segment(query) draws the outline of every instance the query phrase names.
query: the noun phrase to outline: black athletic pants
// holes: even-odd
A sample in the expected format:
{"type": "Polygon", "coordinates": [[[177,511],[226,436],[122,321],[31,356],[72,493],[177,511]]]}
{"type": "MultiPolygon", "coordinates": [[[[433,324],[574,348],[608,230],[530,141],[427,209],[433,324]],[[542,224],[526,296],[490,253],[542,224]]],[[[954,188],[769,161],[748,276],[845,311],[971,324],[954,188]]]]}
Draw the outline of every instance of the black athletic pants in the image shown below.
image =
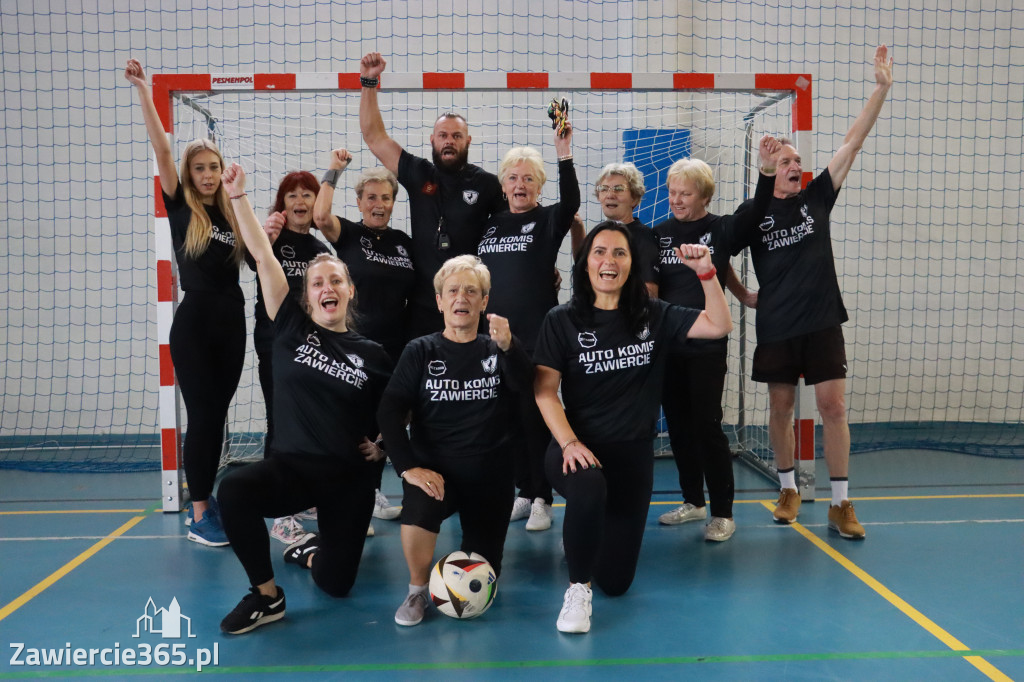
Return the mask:
{"type": "Polygon", "coordinates": [[[225,531],[233,549],[254,587],[274,578],[270,554],[270,539],[264,519],[288,516],[316,506],[320,545],[311,565],[313,579],[319,587],[331,596],[342,597],[347,595],[355,580],[374,504],[374,491],[383,463],[357,463],[341,462],[336,458],[275,452],[274,456],[237,469],[224,478],[218,491],[225,531]]]}
{"type": "Polygon", "coordinates": [[[569,569],[570,582],[586,583],[592,580],[609,596],[619,596],[628,590],[634,578],[649,508],[653,484],[653,442],[649,439],[605,444],[584,442],[601,464],[602,468],[582,469],[562,475],[562,450],[553,440],[546,454],[547,475],[554,487],[566,500],[563,528],[564,547],[569,569]]]}
{"type": "Polygon", "coordinates": [[[516,393],[516,401],[510,412],[509,420],[514,458],[515,484],[519,491],[519,496],[532,500],[541,498],[550,505],[553,500],[552,490],[545,473],[545,454],[551,441],[551,434],[539,410],[532,390],[516,393]]]}
{"type": "Polygon", "coordinates": [[[169,344],[177,381],[186,410],[187,424],[183,448],[183,462],[191,499],[204,502],[212,493],[221,455],[228,408],[238,385],[243,366],[246,338],[243,302],[227,296],[202,292],[186,293],[176,310],[169,336],[169,344]]]}
{"type": "Polygon", "coordinates": [[[710,352],[675,354],[671,356],[665,378],[662,404],[668,427],[671,445],[678,471],[681,490],[685,501],[699,507],[705,506],[704,485],[706,480],[710,503],[710,516],[732,518],[735,489],[732,459],[728,440],[722,429],[722,398],[726,373],[726,359],[727,347],[723,346],[710,352]]]}

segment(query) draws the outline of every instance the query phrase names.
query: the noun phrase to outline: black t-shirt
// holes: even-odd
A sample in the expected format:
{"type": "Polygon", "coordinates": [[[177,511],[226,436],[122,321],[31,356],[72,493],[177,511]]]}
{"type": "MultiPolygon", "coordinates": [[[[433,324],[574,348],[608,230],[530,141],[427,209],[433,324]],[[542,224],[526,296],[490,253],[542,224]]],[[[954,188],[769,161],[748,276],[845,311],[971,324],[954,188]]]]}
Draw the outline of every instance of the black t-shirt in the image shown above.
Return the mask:
{"type": "MultiPolygon", "coordinates": [[[[275,257],[282,266],[288,283],[290,296],[297,302],[302,302],[304,275],[310,261],[321,253],[329,253],[330,250],[326,244],[311,233],[304,234],[283,228],[271,247],[275,257]]],[[[269,327],[270,321],[267,315],[263,295],[262,287],[257,276],[257,293],[254,314],[257,327],[269,327]]],[[[256,271],[256,264],[251,255],[247,254],[246,261],[251,270],[256,271]]]]}
{"type": "Polygon", "coordinates": [[[561,372],[561,393],[566,415],[576,435],[585,445],[589,442],[617,442],[654,437],[666,360],[671,350],[685,343],[687,334],[701,311],[673,305],[654,299],[649,302],[649,322],[638,335],[630,331],[620,311],[594,310],[593,325],[574,321],[566,304],[557,306],[547,314],[540,332],[534,357],[536,363],[561,372]]]}
{"type": "Polygon", "coordinates": [[[336,457],[356,464],[365,461],[357,447],[364,437],[374,440],[377,436],[376,413],[378,403],[391,374],[392,363],[380,345],[354,332],[335,332],[316,325],[291,297],[286,297],[274,320],[275,339],[273,349],[274,416],[275,430],[272,446],[276,452],[336,457]]]}
{"type": "Polygon", "coordinates": [[[481,454],[496,449],[506,441],[509,432],[507,414],[509,391],[529,390],[532,376],[529,359],[516,339],[506,354],[488,336],[480,335],[468,343],[456,343],[438,332],[409,341],[404,350],[385,393],[379,417],[388,452],[398,474],[414,466],[429,466],[432,462],[481,454]],[[410,428],[411,446],[402,426],[402,419],[410,409],[413,413],[410,428]]]}
{"type": "Polygon", "coordinates": [[[759,343],[772,343],[839,325],[849,319],[839,288],[831,242],[829,215],[839,193],[834,188],[827,168],[795,197],[784,199],[773,198],[762,221],[739,239],[749,246],[759,286],[756,328],[759,343]]]}
{"type": "Polygon", "coordinates": [[[634,220],[626,224],[632,238],[637,254],[631,254],[634,259],[639,259],[640,273],[645,283],[658,282],[660,268],[658,242],[653,230],[638,220],[634,220]]]}
{"type": "Polygon", "coordinates": [[[524,213],[502,212],[490,218],[476,253],[491,272],[491,286],[487,311],[509,318],[511,329],[523,342],[527,352],[531,352],[544,315],[558,303],[554,281],[555,265],[560,247],[580,205],[579,187],[572,160],[559,162],[560,202],[547,206],[539,206],[524,213]]]}
{"type": "Polygon", "coordinates": [[[192,213],[185,200],[183,186],[180,182],[173,198],[162,192],[171,230],[172,244],[175,251],[180,285],[185,292],[198,292],[222,294],[243,302],[244,298],[239,283],[239,268],[233,257],[236,241],[229,223],[217,205],[203,205],[212,223],[212,236],[205,251],[194,260],[185,253],[185,240],[192,213]]]}
{"type": "MultiPolygon", "coordinates": [[[[709,214],[695,221],[679,221],[673,216],[654,227],[660,251],[659,297],[667,302],[698,309],[706,308],[703,287],[695,272],[679,259],[673,249],[683,244],[700,244],[708,246],[719,284],[725,289],[730,257],[745,248],[741,238],[761,223],[772,197],[775,177],[760,174],[753,202],[744,202],[734,214],[722,216],[709,214]]],[[[690,347],[719,347],[727,343],[727,339],[690,339],[690,347]]]]}
{"type": "Polygon", "coordinates": [[[412,292],[415,275],[411,258],[412,240],[403,232],[390,228],[379,230],[368,228],[361,222],[353,222],[338,216],[341,227],[339,239],[331,244],[339,256],[347,265],[356,288],[357,311],[359,315],[357,326],[363,335],[385,346],[396,358],[405,341],[406,303],[412,292]]]}
{"type": "Polygon", "coordinates": [[[416,285],[411,303],[432,310],[437,310],[432,278],[447,259],[458,255],[475,253],[486,221],[489,216],[506,208],[498,178],[469,163],[461,172],[452,173],[441,170],[428,160],[413,155],[403,149],[398,166],[398,179],[409,195],[411,232],[413,248],[412,258],[415,265],[416,285]],[[448,237],[450,244],[447,250],[438,249],[438,231],[443,216],[442,230],[448,237]]]}

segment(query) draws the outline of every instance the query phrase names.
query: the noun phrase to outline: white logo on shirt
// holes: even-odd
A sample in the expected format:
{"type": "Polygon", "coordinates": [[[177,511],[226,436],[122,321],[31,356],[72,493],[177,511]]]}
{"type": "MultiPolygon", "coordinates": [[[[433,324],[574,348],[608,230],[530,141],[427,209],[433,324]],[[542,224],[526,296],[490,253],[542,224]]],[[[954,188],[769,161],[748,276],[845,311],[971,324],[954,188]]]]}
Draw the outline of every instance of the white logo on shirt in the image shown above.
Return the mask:
{"type": "Polygon", "coordinates": [[[586,349],[593,348],[597,343],[596,333],[592,332],[583,332],[578,334],[578,341],[581,347],[586,349]]]}
{"type": "Polygon", "coordinates": [[[672,237],[660,237],[660,246],[663,248],[668,248],[672,246],[672,237]]]}
{"type": "Polygon", "coordinates": [[[476,204],[479,194],[477,191],[471,190],[465,190],[462,195],[464,200],[466,204],[471,205],[476,204]]]}
{"type": "Polygon", "coordinates": [[[404,257],[408,257],[408,254],[405,248],[401,245],[397,245],[396,250],[399,254],[400,255],[404,257]]]}
{"type": "Polygon", "coordinates": [[[647,339],[650,335],[650,331],[649,326],[645,324],[645,325],[637,334],[637,338],[642,341],[647,339]]]}
{"type": "Polygon", "coordinates": [[[297,256],[294,249],[291,245],[283,245],[280,250],[282,256],[287,259],[293,259],[297,256]]]}
{"type": "Polygon", "coordinates": [[[760,223],[759,227],[762,231],[767,232],[772,230],[774,226],[774,216],[768,216],[760,223]]]}
{"type": "Polygon", "coordinates": [[[497,367],[497,357],[495,353],[487,358],[481,361],[481,364],[485,372],[489,374],[493,374],[497,367]]]}
{"type": "Polygon", "coordinates": [[[316,347],[320,347],[321,343],[316,332],[311,332],[307,337],[307,343],[312,346],[316,347]]]}
{"type": "Polygon", "coordinates": [[[363,359],[359,355],[353,354],[346,354],[346,356],[351,363],[357,368],[362,368],[365,363],[363,359]]]}
{"type": "Polygon", "coordinates": [[[372,242],[367,237],[363,236],[360,239],[360,243],[364,249],[372,249],[372,242]]]}
{"type": "Polygon", "coordinates": [[[429,362],[428,367],[428,373],[432,376],[439,376],[445,374],[446,370],[446,365],[444,361],[438,360],[434,360],[429,362]]]}
{"type": "Polygon", "coordinates": [[[535,226],[536,222],[532,222],[522,226],[521,230],[522,234],[528,234],[532,232],[535,226]]]}
{"type": "Polygon", "coordinates": [[[482,240],[490,238],[495,232],[496,230],[496,226],[493,226],[489,227],[481,238],[482,240]]]}

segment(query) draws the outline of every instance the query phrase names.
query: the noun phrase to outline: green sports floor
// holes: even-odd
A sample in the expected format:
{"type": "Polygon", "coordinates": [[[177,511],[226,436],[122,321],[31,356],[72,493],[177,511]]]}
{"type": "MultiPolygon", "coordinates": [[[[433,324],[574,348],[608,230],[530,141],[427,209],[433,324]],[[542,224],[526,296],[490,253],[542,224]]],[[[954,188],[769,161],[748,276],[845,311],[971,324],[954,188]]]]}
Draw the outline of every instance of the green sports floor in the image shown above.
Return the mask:
{"type": "MultiPolygon", "coordinates": [[[[159,513],[158,474],[47,474],[0,470],[0,636],[4,645],[0,678],[162,679],[195,674],[199,659],[217,679],[470,680],[1024,680],[1024,460],[985,458],[923,450],[853,455],[850,491],[867,531],[866,541],[845,541],[827,529],[827,475],[819,462],[820,502],[804,504],[798,523],[787,527],[771,523],[772,488],[764,479],[737,461],[736,535],[727,543],[704,543],[700,523],[659,528],[656,516],[681,502],[672,460],[656,461],[655,488],[637,579],[625,597],[608,598],[595,591],[591,633],[565,636],[554,629],[568,575],[560,548],[561,505],[556,497],[555,526],[537,534],[514,522],[507,541],[505,567],[494,606],[479,619],[459,622],[432,611],[420,626],[405,629],[392,621],[408,584],[397,522],[375,520],[376,537],[368,538],[357,584],[348,599],[331,599],[317,590],[308,573],[275,558],[275,570],[288,599],[286,619],[241,636],[221,635],[217,624],[247,591],[245,575],[230,549],[211,549],[186,541],[182,516],[159,513]],[[181,634],[150,627],[178,605],[181,634]]],[[[457,522],[447,521],[438,544],[439,552],[457,548],[457,522]]],[[[399,481],[387,469],[384,491],[398,504],[399,481]]]]}

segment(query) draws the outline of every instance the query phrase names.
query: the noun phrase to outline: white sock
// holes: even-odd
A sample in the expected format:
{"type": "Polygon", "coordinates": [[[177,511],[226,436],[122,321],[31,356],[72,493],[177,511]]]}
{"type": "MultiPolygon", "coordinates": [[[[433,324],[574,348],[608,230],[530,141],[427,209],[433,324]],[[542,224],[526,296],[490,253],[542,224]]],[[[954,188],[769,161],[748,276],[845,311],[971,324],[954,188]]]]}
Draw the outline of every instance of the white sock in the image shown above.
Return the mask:
{"type": "Polygon", "coordinates": [[[790,469],[787,471],[779,471],[780,484],[780,488],[785,489],[796,489],[797,487],[795,481],[795,469],[790,469]]]}
{"type": "Polygon", "coordinates": [[[409,594],[411,595],[419,593],[426,593],[428,590],[428,585],[424,585],[420,586],[409,584],[409,594]]]}
{"type": "Polygon", "coordinates": [[[848,478],[843,478],[841,479],[833,479],[830,481],[831,485],[832,499],[831,503],[833,506],[837,506],[841,505],[841,502],[848,499],[848,478]]]}

